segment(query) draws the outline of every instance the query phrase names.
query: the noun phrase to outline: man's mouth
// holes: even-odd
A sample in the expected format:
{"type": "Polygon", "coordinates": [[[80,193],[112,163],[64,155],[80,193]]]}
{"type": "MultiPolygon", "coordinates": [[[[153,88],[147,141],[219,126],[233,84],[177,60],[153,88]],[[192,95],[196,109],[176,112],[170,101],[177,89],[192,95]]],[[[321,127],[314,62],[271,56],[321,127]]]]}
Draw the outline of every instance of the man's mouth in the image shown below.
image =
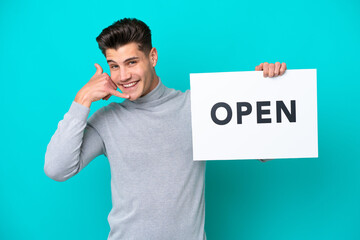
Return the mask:
{"type": "Polygon", "coordinates": [[[134,81],[136,82],[131,82],[127,84],[123,84],[121,85],[125,88],[131,88],[135,86],[135,84],[136,86],[139,81],[134,81]]]}

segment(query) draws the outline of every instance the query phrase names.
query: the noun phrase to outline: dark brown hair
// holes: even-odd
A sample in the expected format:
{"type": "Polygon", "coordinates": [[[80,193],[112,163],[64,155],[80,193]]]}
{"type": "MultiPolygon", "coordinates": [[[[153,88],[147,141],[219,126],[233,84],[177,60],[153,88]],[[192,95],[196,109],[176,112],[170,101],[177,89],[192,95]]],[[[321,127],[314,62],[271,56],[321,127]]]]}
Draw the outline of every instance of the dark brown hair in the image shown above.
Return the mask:
{"type": "Polygon", "coordinates": [[[98,43],[100,49],[105,57],[105,51],[108,49],[116,49],[128,43],[134,42],[138,44],[139,50],[143,52],[147,56],[152,48],[151,37],[151,31],[149,27],[143,22],[135,18],[124,18],[115,22],[107,28],[103,29],[100,35],[95,39],[98,43]]]}

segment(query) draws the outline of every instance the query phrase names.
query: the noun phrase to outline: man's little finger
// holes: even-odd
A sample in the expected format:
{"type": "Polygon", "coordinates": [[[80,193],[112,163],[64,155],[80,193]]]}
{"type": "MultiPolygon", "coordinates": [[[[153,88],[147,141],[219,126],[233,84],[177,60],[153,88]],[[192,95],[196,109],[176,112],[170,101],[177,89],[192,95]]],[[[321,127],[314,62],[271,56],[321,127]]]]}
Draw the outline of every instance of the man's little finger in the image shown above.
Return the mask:
{"type": "Polygon", "coordinates": [[[111,89],[109,89],[110,94],[111,94],[118,97],[122,98],[126,98],[127,100],[130,96],[128,94],[120,93],[119,91],[111,89]]]}

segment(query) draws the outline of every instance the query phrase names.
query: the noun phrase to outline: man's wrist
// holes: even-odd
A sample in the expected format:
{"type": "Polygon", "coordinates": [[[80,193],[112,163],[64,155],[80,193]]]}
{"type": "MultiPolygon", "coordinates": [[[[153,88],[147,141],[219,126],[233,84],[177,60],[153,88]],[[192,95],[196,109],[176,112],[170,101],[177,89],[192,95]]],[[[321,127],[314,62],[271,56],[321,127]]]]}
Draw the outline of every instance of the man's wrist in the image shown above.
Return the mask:
{"type": "Polygon", "coordinates": [[[81,94],[77,94],[74,101],[80,104],[89,108],[90,108],[92,102],[86,99],[85,95],[84,95],[80,93],[81,94]]]}

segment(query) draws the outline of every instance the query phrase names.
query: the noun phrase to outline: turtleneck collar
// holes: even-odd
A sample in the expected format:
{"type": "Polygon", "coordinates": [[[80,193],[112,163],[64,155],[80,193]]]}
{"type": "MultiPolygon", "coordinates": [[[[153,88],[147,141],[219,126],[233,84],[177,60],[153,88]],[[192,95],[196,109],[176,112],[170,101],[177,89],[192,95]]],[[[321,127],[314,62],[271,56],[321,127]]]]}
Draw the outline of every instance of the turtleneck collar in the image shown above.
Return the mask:
{"type": "Polygon", "coordinates": [[[165,92],[166,88],[164,84],[161,81],[160,77],[158,77],[159,81],[156,87],[150,92],[144,96],[141,97],[133,101],[132,102],[136,104],[139,104],[151,102],[158,99],[162,97],[165,92]]]}

